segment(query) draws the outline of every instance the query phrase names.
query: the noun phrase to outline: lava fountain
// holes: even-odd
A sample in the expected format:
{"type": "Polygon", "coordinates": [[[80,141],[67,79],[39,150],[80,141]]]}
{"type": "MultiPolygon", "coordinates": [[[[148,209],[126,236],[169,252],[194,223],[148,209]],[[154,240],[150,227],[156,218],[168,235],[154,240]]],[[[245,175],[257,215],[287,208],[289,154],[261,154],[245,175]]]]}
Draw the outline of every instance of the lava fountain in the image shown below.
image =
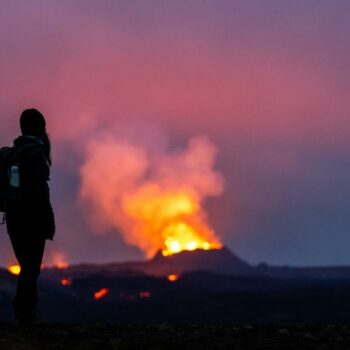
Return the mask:
{"type": "Polygon", "coordinates": [[[171,255],[185,250],[208,249],[220,249],[222,245],[217,235],[209,225],[203,203],[207,197],[220,195],[223,190],[223,177],[214,168],[216,148],[207,137],[196,137],[191,139],[185,149],[169,151],[160,147],[156,150],[109,136],[101,140],[91,142],[87,150],[87,158],[80,171],[81,179],[80,198],[89,211],[95,231],[100,234],[114,228],[120,232],[127,243],[138,246],[149,258],[161,249],[163,255],[171,255]]]}

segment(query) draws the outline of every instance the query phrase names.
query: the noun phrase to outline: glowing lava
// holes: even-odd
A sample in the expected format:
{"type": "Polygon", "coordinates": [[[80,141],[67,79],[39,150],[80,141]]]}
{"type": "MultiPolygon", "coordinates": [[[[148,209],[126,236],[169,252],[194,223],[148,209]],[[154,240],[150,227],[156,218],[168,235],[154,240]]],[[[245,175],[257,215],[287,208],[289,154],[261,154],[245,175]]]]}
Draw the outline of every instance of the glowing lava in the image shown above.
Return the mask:
{"type": "Polygon", "coordinates": [[[167,276],[168,281],[173,282],[177,281],[179,278],[180,277],[179,274],[171,274],[167,276]]]}
{"type": "Polygon", "coordinates": [[[72,280],[68,278],[63,278],[61,281],[61,285],[64,286],[70,286],[72,282],[72,280]]]}
{"type": "Polygon", "coordinates": [[[149,291],[141,291],[139,294],[139,296],[141,299],[145,299],[150,298],[151,295],[149,291]]]}
{"type": "Polygon", "coordinates": [[[162,251],[163,256],[166,256],[178,253],[184,250],[191,251],[198,249],[210,250],[211,249],[218,249],[222,248],[222,244],[218,241],[214,241],[210,242],[206,241],[207,236],[202,234],[198,232],[194,228],[183,222],[178,222],[170,225],[165,232],[167,236],[164,243],[164,247],[162,251]]]}
{"type": "Polygon", "coordinates": [[[64,253],[60,252],[55,252],[53,255],[52,260],[55,267],[59,269],[66,269],[70,266],[69,265],[67,261],[64,253]]]}
{"type": "Polygon", "coordinates": [[[20,265],[12,265],[10,266],[9,266],[7,270],[9,270],[7,271],[14,275],[19,275],[21,271],[21,269],[20,265]]]}
{"type": "Polygon", "coordinates": [[[109,289],[107,288],[103,288],[94,293],[94,299],[97,300],[103,298],[107,295],[109,294],[109,289]]]}
{"type": "Polygon", "coordinates": [[[141,237],[141,241],[147,239],[155,245],[161,247],[162,254],[165,256],[171,255],[185,250],[190,251],[201,249],[207,250],[212,249],[221,249],[222,245],[219,240],[206,222],[199,200],[194,192],[189,189],[167,191],[160,187],[155,185],[145,186],[133,195],[126,196],[123,201],[123,208],[134,221],[142,223],[141,231],[145,234],[141,237]]]}

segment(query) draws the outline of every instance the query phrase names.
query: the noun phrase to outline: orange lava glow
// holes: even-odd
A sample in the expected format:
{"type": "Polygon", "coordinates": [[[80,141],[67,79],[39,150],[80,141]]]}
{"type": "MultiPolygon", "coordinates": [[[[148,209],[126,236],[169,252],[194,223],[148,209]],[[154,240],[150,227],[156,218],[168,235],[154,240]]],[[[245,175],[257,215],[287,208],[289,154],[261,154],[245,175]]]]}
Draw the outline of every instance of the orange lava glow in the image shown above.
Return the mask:
{"type": "Polygon", "coordinates": [[[124,198],[124,210],[131,217],[142,224],[142,230],[145,234],[141,239],[147,239],[153,242],[152,250],[155,246],[159,246],[164,256],[172,255],[184,251],[193,251],[197,249],[221,249],[222,245],[211,228],[207,224],[203,218],[203,213],[199,202],[192,190],[166,191],[159,186],[155,187],[149,186],[134,194],[124,198]],[[154,236],[152,232],[159,232],[154,236]],[[158,237],[158,241],[154,240],[158,237]]]}
{"type": "Polygon", "coordinates": [[[168,275],[167,279],[169,280],[167,281],[173,282],[177,281],[179,278],[180,277],[179,274],[171,274],[169,275],[168,275]]]}
{"type": "Polygon", "coordinates": [[[72,280],[67,278],[63,278],[61,281],[61,285],[64,286],[70,286],[72,282],[72,280]]]}
{"type": "Polygon", "coordinates": [[[21,269],[20,265],[10,265],[7,270],[9,270],[7,271],[14,275],[19,275],[21,271],[21,269]]]}
{"type": "Polygon", "coordinates": [[[172,232],[171,236],[167,237],[165,241],[165,246],[162,250],[162,255],[166,256],[175,254],[185,250],[189,251],[193,251],[197,249],[209,250],[214,249],[218,249],[222,248],[222,244],[219,242],[209,242],[202,238],[200,233],[195,232],[193,228],[184,223],[177,223],[171,228],[172,232]]]}
{"type": "Polygon", "coordinates": [[[64,262],[60,262],[55,265],[58,269],[65,269],[69,267],[69,264],[64,262]]]}
{"type": "Polygon", "coordinates": [[[55,267],[59,269],[66,269],[70,266],[69,265],[68,261],[64,252],[60,251],[57,251],[53,252],[51,257],[49,259],[49,265],[53,265],[55,267]]]}
{"type": "Polygon", "coordinates": [[[139,293],[139,297],[143,299],[151,298],[150,297],[151,295],[149,291],[142,291],[139,293]]]}
{"type": "Polygon", "coordinates": [[[94,293],[94,299],[97,300],[103,298],[107,295],[109,294],[109,289],[107,288],[103,288],[94,293]]]}

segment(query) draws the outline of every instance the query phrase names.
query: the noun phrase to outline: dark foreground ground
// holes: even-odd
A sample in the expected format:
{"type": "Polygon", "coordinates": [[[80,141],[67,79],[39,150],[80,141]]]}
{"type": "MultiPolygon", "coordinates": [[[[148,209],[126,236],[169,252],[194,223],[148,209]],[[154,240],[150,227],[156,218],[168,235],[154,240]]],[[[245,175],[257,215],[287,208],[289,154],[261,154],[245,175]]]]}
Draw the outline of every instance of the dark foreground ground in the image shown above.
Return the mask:
{"type": "Polygon", "coordinates": [[[13,349],[20,350],[60,349],[85,350],[96,349],[100,350],[115,349],[155,350],[190,349],[216,349],[279,349],[283,350],[294,349],[350,349],[350,326],[309,326],[277,327],[260,327],[245,326],[241,327],[227,326],[223,327],[215,326],[181,326],[174,327],[166,325],[150,326],[111,326],[99,324],[85,325],[73,325],[43,324],[25,329],[18,329],[7,323],[1,323],[0,328],[0,349],[9,350],[13,349]]]}

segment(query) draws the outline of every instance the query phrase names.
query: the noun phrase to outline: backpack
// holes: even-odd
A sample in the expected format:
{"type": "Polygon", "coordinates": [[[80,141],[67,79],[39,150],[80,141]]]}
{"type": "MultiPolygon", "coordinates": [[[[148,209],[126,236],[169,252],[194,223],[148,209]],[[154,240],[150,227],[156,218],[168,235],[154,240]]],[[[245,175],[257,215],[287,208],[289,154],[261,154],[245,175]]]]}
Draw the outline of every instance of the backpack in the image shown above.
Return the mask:
{"type": "Polygon", "coordinates": [[[0,148],[0,212],[6,213],[7,201],[17,201],[21,199],[22,187],[21,189],[22,162],[24,154],[29,150],[34,147],[36,147],[34,143],[29,143],[24,145],[9,147],[4,147],[0,148]]]}
{"type": "Polygon", "coordinates": [[[0,212],[5,212],[6,210],[6,203],[9,197],[10,187],[10,170],[11,156],[13,149],[10,147],[4,147],[0,148],[0,212]]]}
{"type": "Polygon", "coordinates": [[[15,152],[15,147],[2,147],[0,150],[0,212],[6,213],[7,200],[15,200],[19,198],[20,194],[20,177],[18,164],[14,164],[12,159],[15,152]]]}

